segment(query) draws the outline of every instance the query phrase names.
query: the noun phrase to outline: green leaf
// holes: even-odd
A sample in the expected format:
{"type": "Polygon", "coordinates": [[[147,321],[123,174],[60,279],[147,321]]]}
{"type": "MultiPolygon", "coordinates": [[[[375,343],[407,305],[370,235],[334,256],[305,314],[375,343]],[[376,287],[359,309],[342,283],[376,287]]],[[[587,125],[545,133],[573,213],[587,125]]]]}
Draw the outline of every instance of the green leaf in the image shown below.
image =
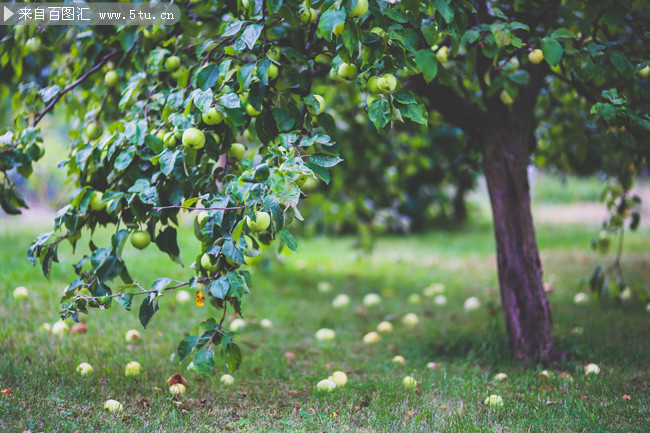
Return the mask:
{"type": "Polygon", "coordinates": [[[228,293],[230,286],[229,280],[224,276],[223,276],[218,279],[211,282],[207,289],[212,295],[219,299],[225,299],[228,293]]]}
{"type": "Polygon", "coordinates": [[[266,0],[267,8],[270,14],[276,14],[280,9],[282,5],[283,1],[284,0],[266,0]]]}
{"type": "Polygon", "coordinates": [[[322,167],[332,167],[344,160],[337,155],[324,153],[316,153],[310,156],[310,161],[313,163],[322,167]]]}
{"type": "Polygon", "coordinates": [[[226,363],[226,371],[231,372],[235,372],[239,367],[241,363],[242,357],[240,347],[233,343],[229,343],[221,352],[221,355],[224,359],[226,363]]]}
{"type": "Polygon", "coordinates": [[[241,39],[251,51],[252,50],[260,35],[264,27],[262,24],[250,24],[245,28],[240,37],[240,41],[241,39]]]}
{"type": "Polygon", "coordinates": [[[113,298],[114,300],[124,307],[127,311],[131,311],[131,307],[133,296],[132,294],[122,294],[121,296],[117,296],[113,298]]]}
{"type": "Polygon", "coordinates": [[[168,286],[172,281],[170,278],[158,278],[152,285],[151,289],[157,291],[159,295],[164,289],[164,288],[168,286]]]}
{"type": "Polygon", "coordinates": [[[216,366],[214,359],[214,352],[210,349],[201,349],[196,352],[193,359],[193,364],[198,373],[203,376],[207,376],[213,372],[216,366]]]}
{"type": "Polygon", "coordinates": [[[198,88],[205,90],[214,87],[219,77],[219,65],[213,64],[209,64],[205,66],[198,72],[196,82],[198,88]]]}
{"type": "Polygon", "coordinates": [[[410,104],[406,105],[402,104],[396,104],[396,106],[399,110],[403,117],[409,118],[413,121],[424,125],[428,125],[428,114],[425,106],[422,102],[418,104],[410,104]]]}
{"type": "Polygon", "coordinates": [[[623,76],[628,77],[632,76],[634,73],[634,67],[623,53],[619,52],[615,52],[610,55],[609,59],[612,64],[623,76]]]}
{"type": "Polygon", "coordinates": [[[136,149],[135,146],[130,146],[129,148],[119,154],[115,162],[114,167],[116,170],[121,171],[127,168],[133,159],[135,154],[136,149]]]}
{"type": "Polygon", "coordinates": [[[153,294],[145,297],[142,302],[139,311],[139,319],[142,326],[146,329],[147,325],[155,313],[159,310],[157,297],[153,294]]]}
{"type": "Polygon", "coordinates": [[[172,227],[167,227],[157,235],[154,241],[160,250],[168,254],[172,260],[180,264],[181,263],[180,254],[180,250],[177,241],[177,230],[172,227]]]}
{"type": "Polygon", "coordinates": [[[332,41],[332,32],[335,27],[340,24],[345,22],[346,14],[343,9],[339,10],[333,9],[332,8],[325,11],[321,16],[318,25],[318,29],[322,36],[328,41],[332,41]]]}
{"type": "Polygon", "coordinates": [[[290,250],[292,251],[296,251],[298,246],[297,242],[295,238],[288,230],[284,229],[280,231],[280,235],[282,239],[290,250]]]}
{"type": "Polygon", "coordinates": [[[322,180],[327,184],[329,184],[330,180],[330,175],[328,170],[313,163],[308,161],[309,162],[305,162],[305,165],[313,171],[316,176],[322,180]]]}
{"type": "Polygon", "coordinates": [[[436,77],[438,69],[438,63],[432,50],[428,49],[424,49],[416,52],[414,56],[416,64],[418,68],[422,73],[427,83],[432,81],[436,77]]]}
{"type": "Polygon", "coordinates": [[[541,43],[541,47],[545,60],[552,66],[558,65],[561,59],[563,54],[563,50],[561,45],[557,40],[550,37],[543,38],[541,43]]]}
{"type": "Polygon", "coordinates": [[[291,130],[294,126],[297,115],[296,113],[293,113],[287,109],[281,107],[273,110],[273,116],[276,122],[278,130],[281,132],[287,132],[291,130]]]}
{"type": "Polygon", "coordinates": [[[433,0],[432,3],[433,7],[441,14],[443,18],[447,23],[452,23],[454,16],[454,9],[450,6],[451,0],[433,0]]]}
{"type": "Polygon", "coordinates": [[[179,363],[183,361],[191,352],[198,341],[198,336],[191,335],[184,338],[179,344],[177,349],[179,357],[179,363]]]}
{"type": "Polygon", "coordinates": [[[373,122],[375,126],[378,131],[382,130],[390,121],[390,107],[388,101],[384,96],[373,101],[372,102],[369,108],[369,119],[373,122]]]}

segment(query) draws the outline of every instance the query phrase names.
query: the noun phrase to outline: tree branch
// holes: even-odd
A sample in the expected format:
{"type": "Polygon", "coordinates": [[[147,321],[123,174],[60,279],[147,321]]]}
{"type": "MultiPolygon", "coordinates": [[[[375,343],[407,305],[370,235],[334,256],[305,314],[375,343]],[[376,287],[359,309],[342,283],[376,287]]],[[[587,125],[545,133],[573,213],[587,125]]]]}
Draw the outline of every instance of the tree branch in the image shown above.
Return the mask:
{"type": "Polygon", "coordinates": [[[422,76],[417,76],[408,82],[407,86],[417,94],[427,99],[429,102],[428,106],[432,109],[439,112],[447,121],[456,126],[475,138],[480,138],[487,128],[485,124],[486,120],[486,114],[479,106],[463,97],[453,89],[437,82],[426,83],[422,76]]]}
{"type": "Polygon", "coordinates": [[[211,210],[234,210],[246,208],[244,207],[246,206],[224,207],[199,208],[197,207],[189,207],[176,205],[172,205],[170,206],[154,207],[153,210],[175,209],[198,210],[204,211],[211,210]]]}
{"type": "Polygon", "coordinates": [[[106,55],[92,68],[75,81],[67,86],[56,95],[53,99],[46,107],[43,111],[36,116],[33,122],[32,126],[35,127],[46,114],[53,109],[55,105],[65,94],[79,85],[84,81],[91,75],[98,70],[107,63],[109,59],[119,52],[117,50],[113,50],[112,52],[106,55]]]}
{"type": "MultiPolygon", "coordinates": [[[[176,285],[164,288],[163,291],[168,291],[180,288],[181,287],[187,286],[191,283],[185,282],[176,285]]],[[[139,292],[131,293],[132,296],[148,294],[158,292],[160,291],[157,289],[152,289],[150,290],[144,290],[139,292]]],[[[211,277],[207,277],[196,280],[201,283],[214,280],[220,277],[220,273],[218,273],[211,277]]],[[[105,296],[93,296],[89,297],[81,297],[78,299],[91,300],[97,300],[105,296]]],[[[111,298],[118,297],[123,297],[127,293],[118,293],[116,294],[106,295],[105,297],[111,298]]],[[[92,283],[87,286],[93,285],[92,283]]]]}

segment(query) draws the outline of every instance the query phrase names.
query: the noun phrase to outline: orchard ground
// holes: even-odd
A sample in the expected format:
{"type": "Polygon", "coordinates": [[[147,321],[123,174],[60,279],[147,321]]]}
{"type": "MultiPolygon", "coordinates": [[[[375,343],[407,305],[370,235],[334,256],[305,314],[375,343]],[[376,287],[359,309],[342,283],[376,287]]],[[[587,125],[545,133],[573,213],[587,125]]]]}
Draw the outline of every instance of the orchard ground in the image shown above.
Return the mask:
{"type": "MultiPolygon", "coordinates": [[[[555,289],[549,296],[553,311],[555,344],[567,354],[564,362],[553,366],[549,382],[536,376],[542,367],[523,368],[511,360],[498,299],[493,235],[489,221],[479,218],[467,229],[404,237],[381,237],[371,255],[361,258],[353,248],[354,238],[301,238],[298,253],[255,268],[252,295],[246,299],[244,311],[248,324],[239,338],[245,358],[232,387],[220,385],[220,372],[206,379],[186,371],[187,361],[179,366],[175,348],[186,330],[218,312],[207,305],[199,309],[192,301],[178,306],[173,293],[167,293],[147,330],[142,331],[135,311],[127,312],[115,303],[110,311],[94,311],[83,319],[89,332],[60,338],[38,330],[43,322],[55,323],[59,296],[72,275],[70,248],[64,250],[49,282],[25,260],[27,243],[51,224],[33,216],[0,220],[0,388],[12,390],[10,395],[0,394],[0,431],[163,431],[167,432],[260,431],[353,431],[370,432],[411,431],[583,431],[638,432],[650,430],[649,383],[650,323],[645,304],[608,302],[574,305],[573,298],[595,265],[611,263],[611,256],[600,256],[589,249],[590,240],[597,234],[600,218],[590,213],[600,207],[581,203],[597,198],[602,184],[584,180],[567,193],[559,187],[537,191],[538,237],[546,277],[555,289]],[[408,297],[437,281],[446,285],[447,305],[442,308],[423,296],[420,305],[409,304],[408,297]],[[316,393],[315,384],[337,370],[348,372],[348,385],[327,394],[316,393]],[[177,401],[171,398],[165,380],[178,371],[189,380],[189,392],[177,401]],[[363,344],[362,337],[384,319],[392,321],[395,329],[374,345],[363,344]],[[330,345],[318,344],[313,335],[323,326],[337,331],[336,341],[330,345]],[[124,412],[114,416],[101,410],[106,399],[114,399],[124,404],[124,412]],[[361,308],[363,295],[373,292],[383,297],[377,308],[361,308]],[[125,378],[124,365],[137,360],[144,369],[137,378],[125,378]],[[353,299],[347,308],[332,309],[332,299],[343,292],[353,299]],[[399,320],[409,311],[419,315],[420,325],[407,329],[399,320]],[[464,313],[463,301],[471,295],[481,299],[480,310],[464,313]],[[10,294],[20,284],[29,288],[31,297],[17,303],[10,294]],[[489,408],[482,403],[491,393],[503,397],[503,408],[489,408]],[[130,329],[141,329],[142,339],[128,345],[123,336],[130,329]],[[95,372],[82,378],[75,370],[80,362],[90,362],[95,372]],[[592,362],[600,366],[600,375],[584,377],[583,366],[592,362]],[[418,381],[417,389],[403,389],[401,379],[410,374],[418,381]],[[509,380],[502,383],[492,380],[497,372],[507,372],[509,380]],[[330,293],[318,292],[319,281],[331,283],[330,293]],[[274,328],[261,328],[260,319],[271,319],[274,328]],[[390,362],[397,354],[407,358],[404,365],[390,362]],[[428,370],[428,362],[440,363],[441,369],[428,370]],[[562,372],[570,373],[572,381],[558,377],[562,372]],[[293,352],[296,360],[288,361],[284,353],[293,352]]],[[[137,272],[134,276],[145,286],[161,275],[186,280],[192,270],[177,266],[152,246],[141,252],[127,245],[125,253],[137,272]]],[[[626,238],[623,266],[628,279],[647,287],[650,283],[650,231],[646,220],[639,233],[626,238]]],[[[180,239],[184,260],[189,263],[197,251],[189,224],[180,239]]],[[[97,241],[106,242],[107,232],[96,234],[97,241]]]]}

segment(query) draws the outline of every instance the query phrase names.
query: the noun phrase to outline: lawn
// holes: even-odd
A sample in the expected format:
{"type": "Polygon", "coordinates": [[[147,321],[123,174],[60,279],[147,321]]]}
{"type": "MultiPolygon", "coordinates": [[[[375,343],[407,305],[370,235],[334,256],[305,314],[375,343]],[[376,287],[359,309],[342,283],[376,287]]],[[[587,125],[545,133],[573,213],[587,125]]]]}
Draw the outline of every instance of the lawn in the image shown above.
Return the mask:
{"type": "MultiPolygon", "coordinates": [[[[58,337],[39,330],[40,324],[57,320],[58,297],[73,275],[71,265],[84,251],[62,250],[50,282],[26,261],[26,244],[47,226],[36,221],[17,228],[18,219],[0,221],[0,305],[0,388],[11,389],[11,395],[0,395],[0,430],[14,432],[130,431],[201,432],[228,431],[290,432],[357,431],[361,432],[482,431],[642,432],[650,430],[649,396],[650,324],[645,304],[608,302],[575,305],[572,299],[595,264],[608,261],[587,248],[597,228],[582,225],[537,227],[546,279],[555,289],[549,296],[553,311],[555,343],[566,355],[566,361],[550,368],[550,381],[538,378],[541,365],[525,368],[511,362],[499,304],[492,233],[489,224],[478,223],[462,231],[380,238],[372,255],[360,256],[353,248],[354,238],[301,238],[298,252],[254,269],[254,284],[243,311],[248,324],[238,338],[245,357],[232,387],[220,385],[221,371],[205,379],[185,370],[189,360],[179,365],[175,347],[186,331],[217,312],[208,305],[198,308],[193,302],[177,305],[173,292],[165,295],[147,330],[142,331],[136,311],[126,312],[116,303],[110,311],[94,311],[84,319],[88,333],[58,337]],[[436,282],[446,285],[447,306],[438,306],[424,296],[419,304],[409,303],[409,296],[436,282]],[[316,393],[315,384],[338,369],[347,372],[349,384],[328,394],[316,393]],[[166,379],[177,371],[185,375],[191,387],[185,397],[173,400],[167,389],[166,379]],[[383,320],[392,320],[395,330],[373,345],[364,344],[361,338],[383,320]],[[325,326],[337,332],[336,342],[326,346],[315,341],[314,333],[325,326]],[[109,397],[125,404],[123,413],[111,416],[101,408],[109,397]],[[143,365],[143,373],[135,378],[124,377],[124,364],[136,360],[143,365]],[[363,295],[373,292],[383,297],[377,308],[361,308],[363,295]],[[10,294],[19,284],[30,288],[31,297],[17,303],[10,294]],[[462,302],[471,295],[481,299],[481,309],[466,314],[462,302]],[[352,297],[348,308],[332,309],[332,299],[342,292],[352,297]],[[400,323],[402,315],[414,311],[421,322],[411,329],[400,323]],[[503,397],[503,408],[488,407],[482,403],[491,393],[503,397]],[[74,370],[81,361],[94,365],[94,373],[83,378],[74,370]],[[585,377],[582,368],[591,361],[600,365],[600,375],[585,377]],[[141,341],[127,344],[123,336],[130,329],[141,329],[141,341]],[[416,389],[402,388],[402,377],[411,374],[419,381],[416,389]],[[324,294],[316,288],[322,280],[331,283],[332,291],[324,294]],[[499,372],[508,373],[509,381],[496,383],[493,378],[499,372]],[[390,362],[396,354],[406,357],[404,366],[390,362]],[[271,319],[274,328],[259,327],[260,319],[271,319]],[[440,363],[441,369],[427,369],[428,362],[440,363]],[[293,352],[296,360],[288,361],[284,353],[293,352]],[[558,377],[566,371],[572,379],[558,377]]],[[[124,250],[136,278],[145,286],[161,275],[183,280],[191,276],[191,269],[180,267],[151,247],[141,253],[130,247],[124,250]]],[[[627,241],[623,265],[629,279],[649,287],[650,232],[646,230],[627,241]]],[[[181,246],[186,262],[196,253],[190,226],[182,232],[181,246]]],[[[97,234],[97,242],[105,242],[106,233],[97,234]]]]}

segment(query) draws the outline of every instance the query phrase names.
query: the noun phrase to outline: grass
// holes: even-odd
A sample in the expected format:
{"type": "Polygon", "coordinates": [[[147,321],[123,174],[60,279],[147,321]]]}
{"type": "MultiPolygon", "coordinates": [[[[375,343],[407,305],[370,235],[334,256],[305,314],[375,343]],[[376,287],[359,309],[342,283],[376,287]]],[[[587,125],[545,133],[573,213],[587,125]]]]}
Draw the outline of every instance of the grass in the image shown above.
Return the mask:
{"type": "MultiPolygon", "coordinates": [[[[650,430],[648,398],[649,324],[644,305],[607,303],[578,306],[571,303],[583,277],[603,258],[587,250],[596,228],[577,226],[537,228],[546,277],[556,289],[550,296],[554,317],[554,339],[559,348],[568,352],[567,362],[553,369],[550,383],[538,380],[536,374],[542,367],[524,368],[511,361],[498,299],[493,240],[489,225],[477,225],[457,233],[439,232],[410,237],[381,238],[372,256],[360,257],[352,248],[353,238],[301,240],[299,253],[255,270],[253,293],[246,301],[244,312],[249,324],[239,338],[245,357],[232,388],[219,385],[220,372],[205,379],[185,371],[187,361],[179,366],[174,349],[185,332],[216,311],[207,306],[177,305],[172,295],[161,298],[161,308],[137,344],[125,344],[124,335],[128,329],[141,329],[135,311],[128,313],[116,305],[109,311],[95,311],[84,319],[89,333],[59,338],[37,330],[42,322],[55,322],[59,294],[71,278],[73,258],[69,250],[62,251],[51,281],[45,280],[25,259],[24,247],[40,231],[37,225],[0,231],[0,387],[12,390],[11,396],[0,396],[0,431],[68,432],[73,431],[202,432],[225,431],[291,432],[338,431],[381,432],[459,431],[581,431],[638,432],[650,430]],[[420,305],[409,305],[406,298],[433,282],[445,283],[449,305],[438,308],[426,297],[420,305]],[[326,395],[315,393],[315,384],[335,370],[347,371],[349,385],[326,395]],[[375,345],[364,345],[360,338],[384,319],[392,320],[396,330],[375,345]],[[167,392],[166,379],[179,371],[190,381],[190,393],[176,401],[167,392]],[[315,342],[314,333],[323,326],[337,330],[336,343],[326,347],[315,342]],[[383,304],[375,310],[359,309],[363,295],[372,292],[383,294],[383,304]],[[126,409],[118,417],[101,411],[104,401],[110,397],[123,403],[126,409]],[[348,293],[353,301],[347,309],[333,310],[330,302],[337,293],[348,293]],[[124,378],[124,365],[134,359],[143,365],[143,374],[136,378],[124,378]],[[462,302],[469,296],[479,296],[483,308],[471,314],[463,313],[462,302]],[[12,289],[21,284],[31,289],[31,298],[18,303],[11,298],[12,289]],[[408,311],[420,315],[420,325],[408,330],[398,321],[408,311]],[[481,402],[490,394],[502,395],[506,404],[500,409],[486,407],[481,402]],[[601,365],[600,376],[585,378],[581,368],[590,361],[601,365]],[[94,365],[94,374],[80,377],[74,370],[83,361],[94,365]],[[401,380],[410,373],[419,381],[417,390],[403,389],[401,380]],[[322,294],[316,288],[319,281],[330,281],[332,293],[322,294]],[[506,383],[494,383],[493,374],[503,371],[511,377],[506,383]],[[270,318],[276,327],[267,330],[256,325],[261,318],[270,318]],[[408,359],[403,367],[390,363],[396,353],[408,359]],[[432,360],[441,364],[442,370],[429,371],[425,365],[432,360]],[[572,382],[557,378],[563,370],[571,374],[572,382]],[[291,350],[297,358],[289,363],[282,354],[291,350]],[[580,336],[571,332],[576,326],[584,330],[580,336]]],[[[125,249],[135,277],[145,285],[163,274],[184,280],[191,270],[179,267],[150,247],[142,253],[125,249]]],[[[624,266],[630,277],[647,287],[650,233],[644,231],[627,242],[624,266]]],[[[195,255],[190,227],[182,232],[181,244],[186,258],[195,255]]]]}

